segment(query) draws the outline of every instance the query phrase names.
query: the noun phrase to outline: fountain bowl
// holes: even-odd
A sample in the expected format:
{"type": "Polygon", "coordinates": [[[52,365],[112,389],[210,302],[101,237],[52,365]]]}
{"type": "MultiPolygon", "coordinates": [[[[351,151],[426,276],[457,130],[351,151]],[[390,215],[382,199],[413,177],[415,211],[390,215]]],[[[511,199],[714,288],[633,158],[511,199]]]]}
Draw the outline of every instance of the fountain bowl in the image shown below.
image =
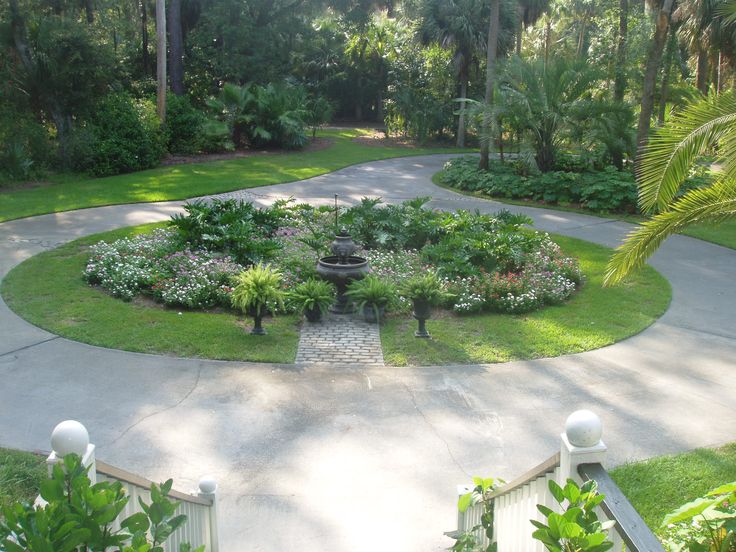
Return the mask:
{"type": "Polygon", "coordinates": [[[369,270],[368,262],[365,258],[351,255],[346,257],[335,255],[320,258],[317,264],[317,273],[321,278],[334,284],[337,289],[337,298],[335,303],[330,310],[334,313],[341,314],[348,312],[348,300],[345,293],[348,284],[352,281],[362,279],[368,274],[369,270]]]}

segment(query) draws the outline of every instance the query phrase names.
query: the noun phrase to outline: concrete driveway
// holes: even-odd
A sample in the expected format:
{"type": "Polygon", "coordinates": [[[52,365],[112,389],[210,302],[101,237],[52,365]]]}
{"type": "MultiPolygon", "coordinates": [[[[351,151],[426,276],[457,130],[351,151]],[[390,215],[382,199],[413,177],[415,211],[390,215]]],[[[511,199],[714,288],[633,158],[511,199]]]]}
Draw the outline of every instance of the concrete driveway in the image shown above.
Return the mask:
{"type": "MultiPolygon", "coordinates": [[[[87,425],[101,459],[158,481],[174,476],[176,488],[192,490],[203,473],[212,473],[219,481],[222,550],[440,551],[452,543],[442,533],[455,527],[455,485],[474,475],[514,477],[554,453],[567,415],[577,408],[589,408],[602,416],[611,464],[736,439],[736,301],[733,277],[736,272],[736,252],[681,235],[668,240],[651,262],[673,285],[673,302],[666,315],[641,334],[609,347],[577,355],[508,364],[405,368],[346,366],[303,367],[170,358],[102,349],[59,338],[22,321],[0,301],[0,444],[19,448],[47,450],[50,431],[58,421],[72,417],[87,425]]],[[[430,178],[448,156],[427,156],[368,163],[305,181],[251,190],[243,195],[266,205],[277,197],[292,196],[312,202],[331,202],[336,192],[344,203],[379,194],[389,202],[428,194],[437,208],[499,210],[500,204],[457,195],[432,185],[430,178]]],[[[180,202],[105,207],[35,217],[0,224],[0,278],[27,257],[81,236],[128,225],[165,219],[180,208],[180,202]]],[[[628,224],[582,215],[529,208],[506,207],[532,216],[537,227],[614,247],[631,228],[628,224]]]]}

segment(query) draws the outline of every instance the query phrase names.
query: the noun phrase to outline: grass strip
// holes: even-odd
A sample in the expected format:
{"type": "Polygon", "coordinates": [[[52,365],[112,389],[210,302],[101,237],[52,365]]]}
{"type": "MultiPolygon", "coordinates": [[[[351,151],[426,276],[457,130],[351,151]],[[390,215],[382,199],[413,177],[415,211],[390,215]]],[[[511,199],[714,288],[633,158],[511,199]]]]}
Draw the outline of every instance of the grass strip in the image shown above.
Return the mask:
{"type": "Polygon", "coordinates": [[[370,146],[353,141],[364,132],[356,129],[321,131],[320,136],[332,140],[332,144],[325,149],[307,152],[256,155],[238,159],[161,167],[144,171],[102,178],[91,178],[69,175],[56,175],[48,185],[37,188],[0,192],[0,222],[30,216],[107,205],[186,199],[199,196],[301,180],[331,172],[354,164],[396,157],[465,151],[455,149],[431,147],[421,148],[370,146]]]}
{"type": "Polygon", "coordinates": [[[0,448],[0,508],[19,502],[33,502],[38,494],[41,481],[47,476],[47,471],[44,457],[40,455],[22,451],[0,448]]]}
{"type": "Polygon", "coordinates": [[[585,285],[564,304],[521,315],[514,315],[490,313],[469,316],[444,313],[440,317],[427,321],[427,328],[432,336],[431,340],[414,338],[416,322],[407,318],[390,318],[380,330],[385,362],[396,365],[426,365],[492,363],[550,357],[586,351],[606,346],[641,332],[665,312],[671,300],[671,289],[668,281],[649,265],[618,287],[602,288],[602,277],[612,250],[589,242],[552,234],[554,241],[561,246],[566,255],[578,258],[586,279],[585,285]]]}
{"type": "Polygon", "coordinates": [[[298,316],[284,315],[266,319],[263,324],[269,333],[265,336],[253,336],[248,333],[253,321],[230,312],[207,312],[165,308],[151,302],[134,301],[126,303],[97,288],[90,287],[81,276],[89,255],[88,246],[101,240],[110,241],[151,230],[166,223],[158,223],[122,229],[86,237],[30,258],[14,268],[1,283],[0,291],[8,306],[31,323],[51,332],[77,341],[114,349],[186,357],[259,362],[294,363],[298,341],[298,316]]]}
{"type": "Polygon", "coordinates": [[[725,483],[736,481],[736,443],[731,443],[719,448],[702,448],[675,455],[662,456],[639,462],[624,464],[610,471],[611,476],[640,514],[649,527],[654,531],[658,530],[665,515],[684,504],[725,483]]]}

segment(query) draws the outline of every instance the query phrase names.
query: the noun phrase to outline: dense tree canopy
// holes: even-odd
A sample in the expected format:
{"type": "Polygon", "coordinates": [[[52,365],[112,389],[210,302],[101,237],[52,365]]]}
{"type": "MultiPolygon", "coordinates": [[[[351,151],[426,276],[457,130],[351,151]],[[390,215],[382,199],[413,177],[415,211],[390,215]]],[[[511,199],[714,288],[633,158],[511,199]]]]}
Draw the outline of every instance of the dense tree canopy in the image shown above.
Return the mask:
{"type": "MultiPolygon", "coordinates": [[[[499,24],[489,33],[492,0],[341,0],[337,2],[297,0],[168,0],[167,9],[168,87],[171,93],[188,99],[175,104],[173,116],[152,140],[171,149],[211,151],[230,146],[256,147],[265,141],[253,138],[233,141],[224,134],[222,112],[207,106],[228,83],[250,91],[263,90],[259,102],[281,101],[283,105],[243,114],[247,118],[270,113],[276,122],[259,122],[258,128],[282,128],[284,124],[315,125],[327,118],[384,124],[389,132],[422,141],[433,139],[453,141],[460,146],[485,134],[496,147],[535,150],[540,170],[550,169],[557,151],[580,151],[601,147],[619,169],[633,160],[631,133],[639,112],[639,144],[647,142],[650,127],[660,125],[688,101],[708,92],[718,93],[734,85],[734,28],[723,9],[726,0],[662,0],[646,4],[631,0],[500,0],[499,24]],[[490,102],[483,120],[467,110],[462,98],[490,102]],[[584,99],[590,108],[582,125],[571,125],[584,99]],[[584,90],[576,90],[581,72],[575,68],[588,67],[584,90]],[[284,104],[285,97],[302,99],[303,105],[284,104]],[[493,59],[492,75],[486,74],[486,62],[493,59]],[[497,49],[491,58],[487,54],[491,45],[497,49]]],[[[4,0],[0,5],[0,154],[13,173],[75,165],[74,155],[87,150],[102,124],[95,116],[107,95],[122,93],[129,105],[126,112],[146,113],[155,92],[155,8],[153,0],[4,0]]]]}

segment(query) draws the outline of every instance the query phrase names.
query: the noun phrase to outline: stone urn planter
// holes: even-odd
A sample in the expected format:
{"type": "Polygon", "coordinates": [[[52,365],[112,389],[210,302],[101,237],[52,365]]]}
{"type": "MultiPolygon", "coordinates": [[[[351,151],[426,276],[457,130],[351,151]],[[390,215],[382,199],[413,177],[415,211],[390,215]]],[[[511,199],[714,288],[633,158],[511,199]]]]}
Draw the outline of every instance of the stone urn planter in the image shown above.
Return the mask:
{"type": "Polygon", "coordinates": [[[369,305],[367,304],[363,306],[362,312],[365,320],[369,323],[379,323],[383,318],[385,314],[385,306],[369,305]]]}
{"type": "Polygon", "coordinates": [[[310,308],[304,308],[304,315],[308,322],[313,323],[319,323],[322,319],[322,311],[318,306],[310,308]]]}
{"type": "Polygon", "coordinates": [[[427,299],[413,299],[413,316],[418,322],[418,328],[414,335],[420,338],[427,338],[431,337],[426,328],[426,320],[431,318],[432,308],[432,304],[427,299]]]}
{"type": "Polygon", "coordinates": [[[266,335],[266,331],[262,326],[262,321],[264,314],[263,310],[258,311],[256,308],[253,307],[248,309],[248,315],[252,317],[254,322],[254,326],[250,332],[253,335],[266,335]]]}

